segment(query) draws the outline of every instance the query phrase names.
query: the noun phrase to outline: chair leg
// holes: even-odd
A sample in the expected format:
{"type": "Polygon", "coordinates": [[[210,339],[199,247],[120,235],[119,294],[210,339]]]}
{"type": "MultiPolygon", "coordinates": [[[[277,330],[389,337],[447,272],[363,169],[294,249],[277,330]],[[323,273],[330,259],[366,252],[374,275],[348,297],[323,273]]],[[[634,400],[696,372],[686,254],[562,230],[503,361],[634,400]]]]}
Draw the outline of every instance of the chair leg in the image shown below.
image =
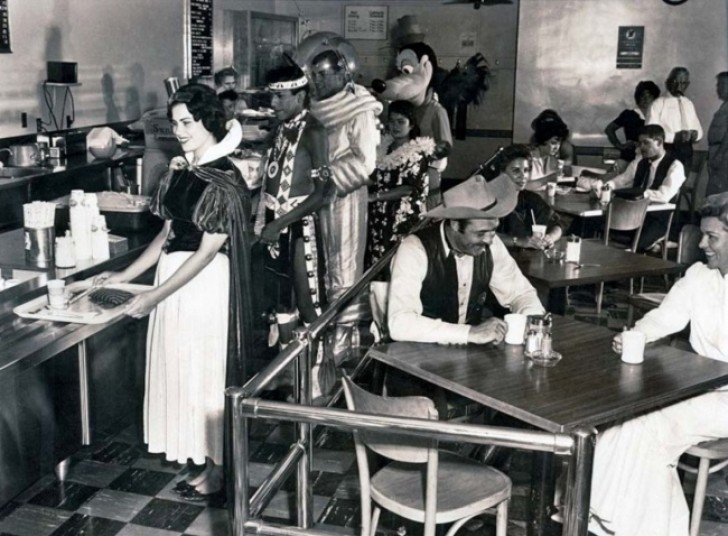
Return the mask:
{"type": "Polygon", "coordinates": [[[700,461],[696,484],[690,523],[690,536],[698,536],[706,492],[710,464],[710,460],[706,458],[701,458],[700,461]]]}
{"type": "Polygon", "coordinates": [[[509,498],[500,503],[497,507],[496,518],[496,536],[507,536],[508,512],[509,498]]]}
{"type": "Polygon", "coordinates": [[[375,536],[381,511],[379,507],[375,505],[372,515],[370,527],[370,536],[375,536]]]}
{"type": "Polygon", "coordinates": [[[600,317],[602,308],[602,304],[604,289],[604,284],[602,281],[599,285],[599,289],[596,301],[597,309],[597,316],[600,317]]]}

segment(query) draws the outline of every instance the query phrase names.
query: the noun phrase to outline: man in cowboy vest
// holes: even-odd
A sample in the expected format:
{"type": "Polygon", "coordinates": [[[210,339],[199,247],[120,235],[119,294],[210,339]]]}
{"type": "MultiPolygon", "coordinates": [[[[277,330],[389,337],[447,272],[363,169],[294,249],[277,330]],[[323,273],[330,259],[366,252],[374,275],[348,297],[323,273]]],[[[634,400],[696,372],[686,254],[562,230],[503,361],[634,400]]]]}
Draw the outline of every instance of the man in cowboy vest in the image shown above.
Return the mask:
{"type": "Polygon", "coordinates": [[[505,324],[502,319],[494,317],[487,306],[491,292],[501,305],[516,313],[543,314],[544,310],[535,290],[522,273],[495,232],[501,218],[510,213],[516,205],[517,193],[510,180],[497,179],[488,183],[481,176],[476,176],[444,192],[442,204],[426,214],[427,218],[443,220],[403,240],[393,260],[388,309],[388,327],[393,340],[451,344],[475,344],[498,343],[505,337],[505,324]]]}
{"type": "MultiPolygon", "coordinates": [[[[616,190],[626,188],[631,188],[649,198],[651,202],[660,203],[671,202],[677,195],[686,178],[683,164],[665,150],[665,131],[660,125],[646,125],[641,131],[638,141],[642,158],[633,160],[623,173],[606,183],[616,190]]],[[[648,212],[647,214],[638,246],[640,252],[650,248],[665,234],[669,216],[668,211],[648,212]]]]}

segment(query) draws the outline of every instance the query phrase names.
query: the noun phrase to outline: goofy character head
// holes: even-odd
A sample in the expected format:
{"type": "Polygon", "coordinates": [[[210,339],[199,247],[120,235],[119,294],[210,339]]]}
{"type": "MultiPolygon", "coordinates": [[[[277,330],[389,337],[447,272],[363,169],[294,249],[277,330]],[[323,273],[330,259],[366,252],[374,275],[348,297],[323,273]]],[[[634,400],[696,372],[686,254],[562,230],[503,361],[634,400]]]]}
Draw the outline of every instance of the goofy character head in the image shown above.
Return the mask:
{"type": "Polygon", "coordinates": [[[416,106],[421,106],[426,100],[428,91],[433,83],[433,74],[438,71],[437,61],[434,51],[426,44],[421,42],[406,45],[400,50],[396,58],[396,68],[400,74],[385,81],[377,79],[372,82],[372,89],[384,99],[392,101],[397,100],[409,101],[416,106]]]}

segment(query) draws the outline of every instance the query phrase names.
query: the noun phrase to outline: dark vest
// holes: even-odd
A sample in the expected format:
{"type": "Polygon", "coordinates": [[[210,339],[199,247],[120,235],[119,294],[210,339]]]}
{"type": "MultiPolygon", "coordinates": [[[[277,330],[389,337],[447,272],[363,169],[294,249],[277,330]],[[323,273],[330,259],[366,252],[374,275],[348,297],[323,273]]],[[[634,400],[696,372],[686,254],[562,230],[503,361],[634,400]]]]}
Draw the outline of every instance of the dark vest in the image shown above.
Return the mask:
{"type": "MultiPolygon", "coordinates": [[[[430,318],[440,319],[449,323],[458,323],[458,284],[456,263],[453,252],[449,257],[445,256],[440,230],[440,225],[434,225],[416,233],[421,242],[427,254],[428,264],[427,272],[423,282],[420,297],[423,308],[423,315],[430,318]]],[[[467,308],[466,324],[477,324],[493,314],[485,307],[488,296],[489,284],[493,268],[493,260],[490,248],[486,248],[486,252],[474,258],[473,277],[467,308]]]]}
{"type": "MultiPolygon", "coordinates": [[[[669,168],[676,159],[668,153],[667,153],[658,165],[655,174],[654,181],[649,187],[649,189],[656,190],[662,185],[667,175],[669,168]]],[[[644,192],[647,188],[647,183],[649,179],[650,161],[646,158],[642,158],[638,164],[635,173],[633,187],[641,189],[644,192]]]]}

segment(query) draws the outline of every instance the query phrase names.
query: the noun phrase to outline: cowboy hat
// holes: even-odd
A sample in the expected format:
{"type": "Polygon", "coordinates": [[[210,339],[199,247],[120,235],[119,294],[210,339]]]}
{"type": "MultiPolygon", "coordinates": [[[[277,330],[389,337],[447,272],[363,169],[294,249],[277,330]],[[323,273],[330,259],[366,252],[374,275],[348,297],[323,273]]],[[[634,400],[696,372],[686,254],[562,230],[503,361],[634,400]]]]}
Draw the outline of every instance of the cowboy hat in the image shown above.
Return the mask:
{"type": "Polygon", "coordinates": [[[423,215],[428,218],[447,219],[481,219],[500,218],[504,217],[513,211],[517,203],[518,192],[510,179],[504,175],[500,175],[488,183],[481,175],[476,175],[449,189],[443,193],[443,203],[423,215]]]}

